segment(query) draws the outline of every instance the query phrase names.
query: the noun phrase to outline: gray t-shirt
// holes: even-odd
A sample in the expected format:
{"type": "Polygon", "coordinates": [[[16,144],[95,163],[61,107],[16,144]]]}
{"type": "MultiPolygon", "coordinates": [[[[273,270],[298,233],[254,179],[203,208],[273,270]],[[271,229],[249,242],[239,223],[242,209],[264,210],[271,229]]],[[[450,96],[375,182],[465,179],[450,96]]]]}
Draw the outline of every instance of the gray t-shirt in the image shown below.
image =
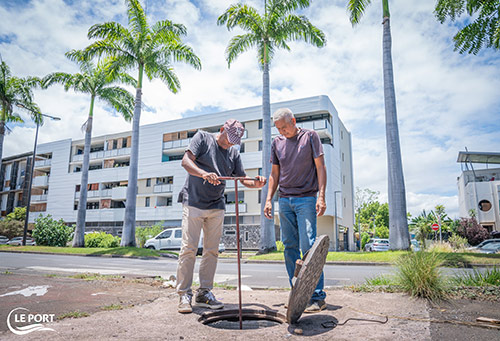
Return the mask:
{"type": "Polygon", "coordinates": [[[280,135],[273,139],[271,150],[271,163],[280,166],[279,183],[279,197],[303,197],[316,196],[318,189],[318,182],[316,168],[314,159],[323,155],[323,148],[319,136],[315,131],[306,129],[299,128],[298,134],[289,139],[280,135]]]}
{"type": "MultiPolygon", "coordinates": [[[[195,157],[195,164],[204,171],[216,173],[219,176],[228,176],[241,177],[246,176],[241,160],[238,149],[233,146],[226,150],[220,147],[217,143],[215,134],[208,133],[200,130],[193,137],[187,149],[192,152],[195,157]]],[[[185,184],[179,194],[178,202],[201,209],[225,209],[225,204],[224,199],[225,181],[221,181],[221,184],[215,186],[199,177],[193,176],[188,174],[185,184]]]]}

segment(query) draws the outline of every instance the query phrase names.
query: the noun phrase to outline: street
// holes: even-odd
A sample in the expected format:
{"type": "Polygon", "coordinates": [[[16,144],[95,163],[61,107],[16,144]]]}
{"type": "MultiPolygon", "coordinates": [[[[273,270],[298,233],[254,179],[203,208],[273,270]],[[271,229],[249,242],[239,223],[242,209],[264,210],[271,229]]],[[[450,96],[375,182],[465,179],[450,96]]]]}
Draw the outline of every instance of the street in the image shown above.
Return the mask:
{"type": "MultiPolygon", "coordinates": [[[[176,275],[177,260],[168,258],[149,259],[95,257],[17,253],[2,253],[0,255],[0,271],[23,272],[40,272],[48,274],[64,273],[68,274],[83,273],[98,273],[104,275],[116,275],[121,274],[151,276],[160,276],[167,279],[172,275],[176,275]]],[[[287,274],[283,263],[254,263],[242,261],[241,268],[242,284],[254,288],[284,288],[289,287],[287,274]]],[[[379,275],[392,273],[394,268],[389,266],[361,265],[334,265],[328,264],[324,266],[325,280],[325,287],[331,287],[358,284],[363,283],[366,278],[371,278],[379,275]]],[[[218,284],[237,285],[237,263],[235,259],[219,259],[215,280],[218,284]]],[[[445,274],[452,274],[463,271],[468,271],[472,269],[457,269],[445,268],[445,274]]],[[[198,281],[197,275],[200,257],[197,258],[194,281],[198,281]]]]}

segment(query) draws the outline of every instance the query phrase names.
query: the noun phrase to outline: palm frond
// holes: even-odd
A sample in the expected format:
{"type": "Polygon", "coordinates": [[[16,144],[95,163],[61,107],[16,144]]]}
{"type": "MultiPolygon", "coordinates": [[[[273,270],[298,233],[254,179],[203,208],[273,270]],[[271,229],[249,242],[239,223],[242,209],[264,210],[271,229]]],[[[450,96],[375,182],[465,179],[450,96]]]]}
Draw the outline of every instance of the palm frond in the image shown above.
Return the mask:
{"type": "Polygon", "coordinates": [[[109,87],[103,88],[99,90],[99,99],[105,102],[111,106],[119,113],[123,116],[126,121],[130,121],[133,116],[134,104],[134,96],[124,89],[115,85],[114,87],[109,87]]]}
{"type": "Polygon", "coordinates": [[[247,34],[234,36],[230,41],[227,47],[225,52],[226,56],[226,59],[228,63],[228,68],[240,54],[247,51],[252,47],[257,47],[259,39],[253,34],[249,33],[247,34]]]}
{"type": "Polygon", "coordinates": [[[88,38],[90,39],[94,38],[112,40],[127,38],[130,38],[131,36],[129,31],[119,23],[115,22],[108,22],[101,24],[96,24],[90,27],[88,34],[88,38]]]}
{"type": "Polygon", "coordinates": [[[148,28],[148,26],[145,13],[143,9],[138,0],[126,0],[127,4],[127,10],[129,26],[131,26],[133,34],[137,37],[145,34],[148,28]]]}
{"type": "Polygon", "coordinates": [[[263,18],[259,14],[256,9],[250,6],[245,5],[241,4],[231,5],[217,20],[218,25],[226,25],[227,29],[230,30],[237,26],[245,30],[253,33],[258,36],[263,36],[265,31],[263,18]]]}
{"type": "Polygon", "coordinates": [[[179,79],[175,73],[173,67],[170,65],[161,64],[157,63],[154,68],[149,64],[145,64],[145,72],[149,79],[158,78],[162,80],[167,86],[172,93],[177,93],[181,88],[179,79]]]}
{"type": "Polygon", "coordinates": [[[363,15],[367,7],[371,2],[371,0],[349,0],[348,3],[347,9],[349,13],[351,23],[353,26],[359,23],[361,18],[363,15]]]}
{"type": "Polygon", "coordinates": [[[310,23],[310,21],[304,16],[299,16],[291,14],[286,17],[275,29],[274,36],[275,34],[277,44],[281,44],[282,41],[291,40],[297,41],[301,40],[318,47],[323,47],[326,43],[326,36],[322,31],[310,23]]]}

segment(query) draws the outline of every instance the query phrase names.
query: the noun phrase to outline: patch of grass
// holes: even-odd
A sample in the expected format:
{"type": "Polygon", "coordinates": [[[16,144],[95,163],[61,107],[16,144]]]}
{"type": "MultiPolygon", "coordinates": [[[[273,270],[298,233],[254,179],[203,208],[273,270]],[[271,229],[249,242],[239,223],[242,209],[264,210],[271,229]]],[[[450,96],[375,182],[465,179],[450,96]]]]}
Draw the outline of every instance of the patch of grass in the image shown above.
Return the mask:
{"type": "Polygon", "coordinates": [[[12,274],[12,272],[8,270],[6,270],[5,269],[4,274],[8,275],[12,274]]]}
{"type": "Polygon", "coordinates": [[[122,278],[122,276],[116,275],[102,275],[98,273],[82,273],[74,275],[68,277],[79,279],[88,280],[86,281],[101,280],[108,280],[122,278]]]}
{"type": "Polygon", "coordinates": [[[47,274],[43,276],[46,276],[44,277],[53,278],[58,276],[55,274],[47,274]]]}
{"type": "Polygon", "coordinates": [[[446,282],[439,268],[443,262],[443,258],[437,253],[420,251],[418,252],[408,253],[400,257],[397,262],[396,279],[400,287],[406,292],[412,296],[426,298],[432,301],[438,301],[446,298],[446,282]]]}
{"type": "Polygon", "coordinates": [[[237,288],[237,286],[231,285],[224,283],[218,283],[214,282],[214,287],[217,288],[221,288],[227,290],[233,290],[237,288]]]}
{"type": "Polygon", "coordinates": [[[69,312],[58,316],[56,320],[60,320],[68,318],[78,318],[91,316],[88,313],[84,312],[76,311],[72,311],[74,312],[69,312]]]}
{"type": "Polygon", "coordinates": [[[392,276],[386,275],[380,275],[378,276],[366,279],[366,284],[369,285],[374,286],[391,285],[395,285],[397,284],[395,280],[392,276]]]}
{"type": "Polygon", "coordinates": [[[451,278],[451,282],[457,285],[462,286],[471,286],[475,287],[492,285],[490,286],[500,286],[500,268],[495,267],[482,271],[474,269],[472,273],[465,272],[458,274],[451,278]]]}
{"type": "Polygon", "coordinates": [[[110,305],[101,307],[101,310],[109,311],[118,310],[122,310],[123,308],[123,306],[119,305],[112,304],[110,305]]]}

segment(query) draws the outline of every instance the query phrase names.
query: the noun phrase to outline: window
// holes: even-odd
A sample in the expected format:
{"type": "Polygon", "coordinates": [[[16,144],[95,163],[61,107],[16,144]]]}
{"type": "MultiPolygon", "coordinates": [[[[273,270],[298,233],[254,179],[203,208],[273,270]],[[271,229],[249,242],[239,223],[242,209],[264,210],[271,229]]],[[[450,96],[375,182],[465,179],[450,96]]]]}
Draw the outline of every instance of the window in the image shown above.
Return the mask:
{"type": "Polygon", "coordinates": [[[241,143],[239,147],[239,151],[240,153],[244,153],[245,151],[245,143],[241,143]]]}
{"type": "Polygon", "coordinates": [[[343,199],[344,207],[346,207],[346,198],[343,199]]]}
{"type": "Polygon", "coordinates": [[[341,130],[340,134],[341,132],[341,139],[343,139],[343,131],[341,130]]]}
{"type": "Polygon", "coordinates": [[[146,181],[146,187],[151,187],[151,178],[148,178],[146,181]]]}
{"type": "Polygon", "coordinates": [[[114,139],[116,140],[113,140],[113,145],[112,149],[117,149],[117,146],[118,140],[114,139]]]}
{"type": "Polygon", "coordinates": [[[343,175],[343,184],[345,184],[345,175],[343,175]]]}
{"type": "Polygon", "coordinates": [[[150,207],[150,197],[146,197],[145,200],[145,207],[150,207]]]}
{"type": "Polygon", "coordinates": [[[165,206],[172,206],[172,201],[173,203],[172,198],[173,197],[168,197],[167,200],[167,205],[165,206]]]}
{"type": "Polygon", "coordinates": [[[261,151],[262,151],[263,144],[262,140],[259,140],[258,143],[258,150],[261,151]]]}
{"type": "Polygon", "coordinates": [[[126,148],[127,146],[127,140],[128,140],[126,137],[122,139],[122,148],[126,148]]]}
{"type": "Polygon", "coordinates": [[[258,122],[258,129],[262,129],[262,120],[261,118],[258,122]]]}
{"type": "Polygon", "coordinates": [[[224,230],[224,235],[227,236],[231,236],[236,235],[236,231],[234,230],[226,230],[225,232],[224,230]]]}
{"type": "Polygon", "coordinates": [[[157,238],[158,239],[165,239],[170,237],[172,233],[172,230],[166,230],[162,232],[157,238]]]}
{"type": "Polygon", "coordinates": [[[342,151],[342,161],[344,161],[344,153],[342,151]]]}
{"type": "Polygon", "coordinates": [[[95,209],[99,209],[99,202],[87,202],[87,208],[85,209],[90,210],[95,209]]]}
{"type": "Polygon", "coordinates": [[[249,231],[245,231],[244,234],[244,241],[247,242],[249,241],[249,231]]]}
{"type": "Polygon", "coordinates": [[[175,233],[174,237],[177,238],[182,238],[182,231],[181,229],[177,229],[176,231],[175,229],[175,233]]]}
{"type": "Polygon", "coordinates": [[[262,192],[260,189],[258,192],[258,203],[261,204],[261,198],[262,192]]]}
{"type": "Polygon", "coordinates": [[[164,177],[156,178],[156,184],[173,184],[173,177],[171,176],[169,177],[164,177]]]}
{"type": "Polygon", "coordinates": [[[262,168],[258,168],[258,175],[262,176],[263,175],[262,172],[262,168]]]}

